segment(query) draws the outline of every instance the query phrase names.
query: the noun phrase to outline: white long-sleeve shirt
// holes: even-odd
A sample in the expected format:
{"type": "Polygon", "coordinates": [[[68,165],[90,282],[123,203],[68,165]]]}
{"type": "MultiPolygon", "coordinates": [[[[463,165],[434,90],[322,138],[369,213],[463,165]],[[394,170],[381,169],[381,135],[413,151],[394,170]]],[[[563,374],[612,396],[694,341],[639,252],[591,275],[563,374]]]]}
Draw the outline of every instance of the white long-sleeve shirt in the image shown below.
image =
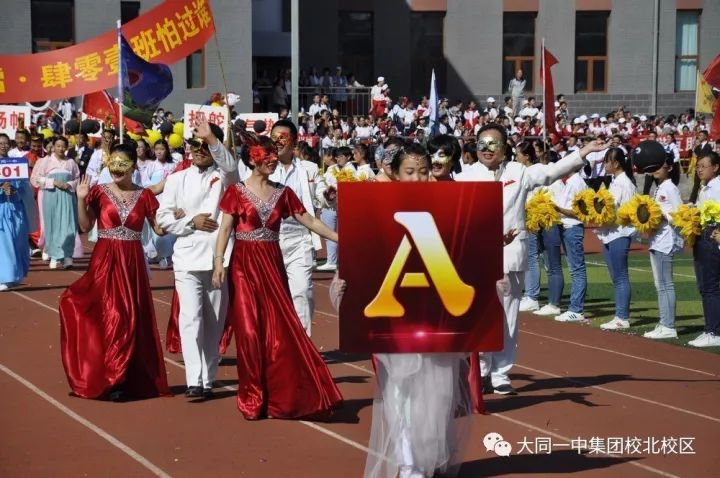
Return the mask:
{"type": "Polygon", "coordinates": [[[684,240],[680,235],[671,225],[671,218],[670,213],[675,212],[679,206],[683,203],[679,189],[670,179],[667,179],[660,184],[656,190],[654,198],[660,206],[663,216],[663,221],[660,225],[651,239],[649,249],[664,253],[665,254],[671,254],[683,248],[684,240]]]}
{"type": "MultiPolygon", "coordinates": [[[[222,212],[217,208],[225,189],[239,181],[236,160],[222,144],[218,143],[209,149],[215,163],[202,172],[196,165],[168,176],[160,202],[160,207],[156,215],[157,221],[161,228],[177,236],[173,255],[174,271],[207,271],[213,269],[213,260],[219,228],[212,233],[191,229],[192,220],[197,214],[209,213],[211,219],[222,222],[222,212]],[[176,209],[182,209],[186,215],[179,220],[174,217],[176,209]]],[[[228,267],[234,241],[234,234],[232,234],[224,258],[224,265],[228,267]]]]}
{"type": "Polygon", "coordinates": [[[527,197],[533,189],[539,186],[547,186],[558,179],[582,168],[584,161],[578,152],[574,152],[555,163],[545,165],[537,164],[528,167],[516,162],[505,162],[495,171],[490,170],[483,164],[478,162],[476,167],[464,171],[454,177],[458,181],[500,181],[503,185],[503,233],[507,234],[512,228],[519,232],[515,239],[509,244],[504,247],[504,273],[527,271],[527,239],[525,211],[525,206],[527,197]]]}

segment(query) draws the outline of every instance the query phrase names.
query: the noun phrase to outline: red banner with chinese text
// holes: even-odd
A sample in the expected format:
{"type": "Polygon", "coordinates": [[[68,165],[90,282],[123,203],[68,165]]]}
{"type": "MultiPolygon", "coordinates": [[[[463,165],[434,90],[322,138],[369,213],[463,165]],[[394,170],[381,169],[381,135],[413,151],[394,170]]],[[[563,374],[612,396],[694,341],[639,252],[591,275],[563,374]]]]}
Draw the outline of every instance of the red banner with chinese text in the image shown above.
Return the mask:
{"type": "Polygon", "coordinates": [[[502,184],[495,182],[455,182],[411,183],[341,182],[338,187],[339,276],[347,283],[340,307],[340,348],[343,352],[362,353],[420,353],[497,351],[503,348],[503,313],[495,282],[503,277],[503,242],[502,184]],[[362,214],[367,210],[373,211],[372,215],[362,214]]]}
{"type": "MultiPolygon", "coordinates": [[[[73,46],[48,52],[22,55],[0,55],[0,103],[14,103],[30,101],[42,101],[77,96],[117,86],[118,58],[117,31],[113,29],[95,38],[73,46]]],[[[122,30],[136,54],[147,61],[169,64],[179,61],[204,46],[214,32],[214,24],[210,6],[206,0],[167,0],[146,13],[123,25],[122,30]]]]}

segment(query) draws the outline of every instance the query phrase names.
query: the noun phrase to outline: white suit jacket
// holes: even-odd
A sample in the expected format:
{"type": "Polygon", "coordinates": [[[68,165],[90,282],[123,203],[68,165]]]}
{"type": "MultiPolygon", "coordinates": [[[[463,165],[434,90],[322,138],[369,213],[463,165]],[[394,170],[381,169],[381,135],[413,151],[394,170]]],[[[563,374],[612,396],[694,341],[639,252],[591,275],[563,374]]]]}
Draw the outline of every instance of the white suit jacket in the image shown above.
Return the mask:
{"type": "MultiPolygon", "coordinates": [[[[168,176],[163,193],[160,198],[160,207],[156,216],[157,222],[164,230],[177,236],[173,255],[174,271],[208,271],[213,269],[213,259],[219,229],[211,233],[193,230],[189,227],[193,217],[202,213],[209,213],[211,218],[221,224],[222,214],[218,207],[221,198],[227,187],[239,182],[236,160],[222,144],[210,150],[216,164],[202,172],[194,165],[187,169],[168,176]],[[181,208],[186,214],[182,219],[175,219],[174,211],[181,208]]],[[[224,265],[228,266],[234,242],[234,234],[232,234],[225,252],[224,265]]]]}
{"type": "MultiPolygon", "coordinates": [[[[315,216],[316,204],[315,199],[318,193],[322,194],[326,187],[319,174],[318,167],[312,168],[313,164],[308,168],[307,162],[295,158],[293,161],[298,174],[301,191],[299,198],[308,213],[314,217],[315,216]]],[[[319,236],[314,233],[310,233],[314,250],[318,250],[322,249],[322,244],[319,236]]],[[[275,180],[274,175],[271,175],[270,179],[275,180]]]]}
{"type": "MultiPolygon", "coordinates": [[[[503,234],[508,233],[512,229],[519,231],[518,236],[509,244],[504,247],[504,273],[527,271],[527,235],[525,221],[525,208],[527,196],[536,186],[547,186],[556,180],[573,172],[583,167],[584,161],[577,150],[557,162],[545,165],[537,164],[527,167],[517,162],[506,162],[501,165],[499,181],[503,182],[503,234]]],[[[490,170],[479,161],[476,167],[462,172],[455,176],[455,181],[496,181],[495,172],[490,170]]]]}

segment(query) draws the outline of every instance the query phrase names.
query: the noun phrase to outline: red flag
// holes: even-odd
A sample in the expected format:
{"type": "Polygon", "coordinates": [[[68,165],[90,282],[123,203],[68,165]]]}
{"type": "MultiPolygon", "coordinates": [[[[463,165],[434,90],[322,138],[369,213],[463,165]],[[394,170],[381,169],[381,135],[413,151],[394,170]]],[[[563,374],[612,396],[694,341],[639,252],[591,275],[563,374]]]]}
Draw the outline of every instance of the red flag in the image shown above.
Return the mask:
{"type": "Polygon", "coordinates": [[[544,118],[544,124],[546,128],[547,134],[552,140],[553,144],[559,140],[559,135],[555,124],[554,91],[551,69],[552,66],[558,63],[558,60],[551,54],[547,48],[543,47],[543,66],[541,74],[544,82],[544,96],[543,100],[544,118]]]}
{"type": "Polygon", "coordinates": [[[720,99],[716,102],[713,120],[710,128],[709,135],[710,140],[716,140],[720,139],[720,99]]]}
{"type": "MultiPolygon", "coordinates": [[[[114,123],[117,124],[119,116],[119,106],[110,96],[105,90],[100,90],[83,96],[83,112],[88,115],[97,119],[104,120],[109,115],[114,123]]],[[[142,135],[146,134],[145,129],[141,123],[127,118],[123,118],[126,131],[142,135]]]]}
{"type": "Polygon", "coordinates": [[[720,89],[720,55],[718,55],[708,66],[702,75],[707,83],[714,88],[720,89]]]}

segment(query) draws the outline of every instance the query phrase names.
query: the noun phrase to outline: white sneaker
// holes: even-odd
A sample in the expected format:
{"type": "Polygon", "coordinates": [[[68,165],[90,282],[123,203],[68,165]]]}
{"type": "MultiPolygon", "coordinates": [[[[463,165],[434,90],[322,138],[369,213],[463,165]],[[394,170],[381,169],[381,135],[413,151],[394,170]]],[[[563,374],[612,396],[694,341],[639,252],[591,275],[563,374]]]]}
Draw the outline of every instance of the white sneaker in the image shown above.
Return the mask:
{"type": "Polygon", "coordinates": [[[526,296],[521,299],[519,310],[521,312],[525,312],[536,311],[539,309],[539,305],[538,301],[526,296]]]}
{"type": "Polygon", "coordinates": [[[73,259],[71,258],[66,258],[64,259],[63,260],[63,269],[69,269],[73,267],[73,259]]]}
{"type": "Polygon", "coordinates": [[[584,322],[587,320],[582,313],[578,313],[567,311],[557,316],[553,319],[560,322],[584,322]]]}
{"type": "Polygon", "coordinates": [[[654,329],[643,334],[643,337],[651,339],[669,339],[678,337],[676,329],[667,327],[658,323],[654,329]]]}
{"type": "Polygon", "coordinates": [[[713,347],[720,346],[720,337],[712,333],[708,333],[704,332],[699,336],[695,339],[689,342],[689,345],[696,347],[713,347]]]}
{"type": "Polygon", "coordinates": [[[335,271],[337,267],[335,264],[330,263],[326,263],[322,265],[317,267],[316,270],[321,271],[335,271]]]}
{"type": "Polygon", "coordinates": [[[168,269],[170,266],[168,258],[163,257],[163,258],[160,259],[158,264],[160,269],[168,269]]]}
{"type": "Polygon", "coordinates": [[[615,317],[614,319],[601,325],[600,328],[604,330],[614,330],[627,329],[630,327],[629,320],[625,320],[615,317]]]}
{"type": "Polygon", "coordinates": [[[50,259],[49,266],[50,269],[57,269],[58,265],[58,261],[54,259],[50,259]]]}
{"type": "Polygon", "coordinates": [[[0,283],[0,292],[5,291],[7,291],[10,287],[6,284],[4,283],[0,283]]]}
{"type": "Polygon", "coordinates": [[[553,304],[548,304],[537,310],[533,312],[534,315],[545,316],[557,316],[561,313],[561,309],[557,306],[553,304]]]}
{"type": "Polygon", "coordinates": [[[46,262],[50,260],[50,256],[45,252],[42,252],[42,253],[41,257],[43,261],[47,261],[46,262]]]}

